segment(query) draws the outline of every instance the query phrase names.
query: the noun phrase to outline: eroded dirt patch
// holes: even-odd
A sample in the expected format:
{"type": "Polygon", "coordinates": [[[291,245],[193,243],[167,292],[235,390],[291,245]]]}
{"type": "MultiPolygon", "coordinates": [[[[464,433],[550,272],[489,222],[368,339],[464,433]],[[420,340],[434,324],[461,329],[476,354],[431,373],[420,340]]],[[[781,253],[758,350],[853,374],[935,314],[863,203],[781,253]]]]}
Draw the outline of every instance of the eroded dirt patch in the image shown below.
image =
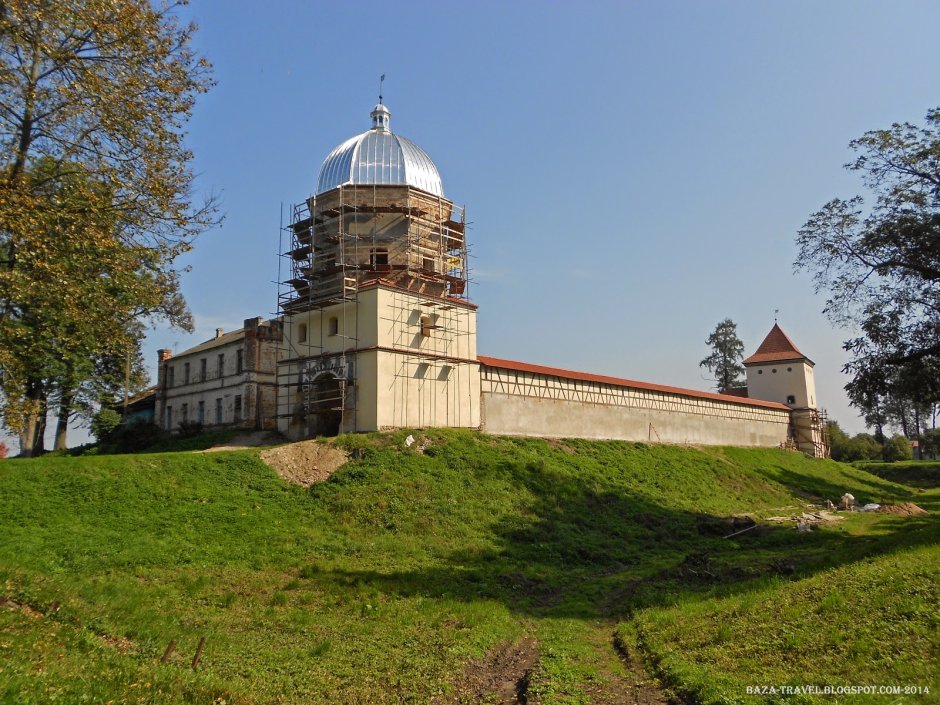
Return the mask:
{"type": "Polygon", "coordinates": [[[311,440],[281,446],[262,452],[260,456],[262,460],[276,471],[286,481],[306,487],[325,480],[348,460],[348,453],[332,445],[311,440]]]}
{"type": "Polygon", "coordinates": [[[438,698],[433,701],[433,705],[466,705],[478,703],[485,703],[495,705],[517,705],[527,703],[526,691],[533,666],[538,658],[538,641],[533,637],[525,637],[514,643],[504,642],[494,647],[480,659],[471,659],[457,684],[455,695],[451,699],[438,698]]]}

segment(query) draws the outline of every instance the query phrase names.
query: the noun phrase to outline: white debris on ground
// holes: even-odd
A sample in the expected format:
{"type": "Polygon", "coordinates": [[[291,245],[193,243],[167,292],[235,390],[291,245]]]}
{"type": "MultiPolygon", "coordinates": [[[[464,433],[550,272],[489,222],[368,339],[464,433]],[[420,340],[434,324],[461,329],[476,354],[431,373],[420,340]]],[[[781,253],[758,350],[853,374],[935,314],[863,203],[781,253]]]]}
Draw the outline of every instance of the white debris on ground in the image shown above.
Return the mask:
{"type": "Polygon", "coordinates": [[[818,510],[810,512],[804,512],[798,515],[767,517],[766,521],[778,523],[791,522],[808,525],[821,524],[842,521],[844,517],[828,510],[818,510]]]}

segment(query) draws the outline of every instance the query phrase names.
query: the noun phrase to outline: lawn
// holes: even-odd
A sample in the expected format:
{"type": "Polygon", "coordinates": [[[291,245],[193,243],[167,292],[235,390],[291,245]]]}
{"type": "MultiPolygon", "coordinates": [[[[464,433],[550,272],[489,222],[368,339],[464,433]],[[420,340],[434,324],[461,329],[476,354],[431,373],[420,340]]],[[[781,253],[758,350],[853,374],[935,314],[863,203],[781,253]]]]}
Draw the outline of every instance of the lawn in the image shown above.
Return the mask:
{"type": "MultiPolygon", "coordinates": [[[[902,615],[938,614],[932,581],[908,602],[889,600],[899,584],[936,574],[937,525],[933,519],[861,514],[807,534],[760,519],[804,510],[806,503],[851,492],[862,501],[911,501],[936,510],[936,489],[909,486],[851,467],[786,451],[654,446],[621,442],[557,441],[496,437],[458,431],[433,431],[406,448],[407,432],[342,437],[333,441],[361,456],[310,490],[286,484],[250,450],[209,454],[183,453],[48,458],[0,461],[0,701],[22,703],[406,703],[499,702],[507,683],[524,691],[529,703],[620,703],[640,679],[630,659],[642,660],[674,690],[722,703],[756,676],[799,680],[805,674],[846,684],[877,677],[891,683],[936,681],[937,624],[902,615]],[[826,586],[892,627],[870,631],[870,649],[846,643],[836,658],[795,660],[772,639],[749,635],[746,644],[765,646],[719,659],[709,625],[725,625],[721,644],[741,640],[733,614],[757,624],[789,594],[794,601],[781,615],[807,615],[820,602],[837,611],[839,597],[827,597],[826,586]],[[727,540],[743,513],[759,520],[760,526],[727,540]],[[873,655],[894,650],[897,658],[876,660],[878,670],[866,671],[873,655]],[[197,669],[190,665],[202,637],[206,645],[197,669]],[[873,601],[858,604],[850,585],[873,601]],[[164,665],[160,660],[172,639],[176,645],[164,665]],[[915,572],[897,571],[917,559],[915,572]]],[[[814,647],[795,622],[792,649],[814,647]]],[[[849,633],[849,623],[835,622],[834,631],[849,633]]]]}

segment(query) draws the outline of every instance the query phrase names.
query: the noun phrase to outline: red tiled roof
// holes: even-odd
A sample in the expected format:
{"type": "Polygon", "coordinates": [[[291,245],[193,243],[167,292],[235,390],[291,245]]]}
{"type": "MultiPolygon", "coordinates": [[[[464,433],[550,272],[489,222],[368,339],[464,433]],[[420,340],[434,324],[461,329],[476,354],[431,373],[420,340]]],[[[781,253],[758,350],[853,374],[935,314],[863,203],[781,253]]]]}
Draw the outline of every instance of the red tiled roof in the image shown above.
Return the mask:
{"type": "Polygon", "coordinates": [[[479,362],[485,366],[503,368],[512,370],[598,383],[674,394],[718,401],[790,411],[790,407],[779,403],[745,398],[734,396],[655,384],[620,378],[531,364],[485,356],[478,356],[479,362]]]}
{"type": "Polygon", "coordinates": [[[755,353],[743,361],[743,365],[798,360],[805,360],[813,365],[812,361],[797,349],[795,345],[776,323],[773,327],[755,353]]]}

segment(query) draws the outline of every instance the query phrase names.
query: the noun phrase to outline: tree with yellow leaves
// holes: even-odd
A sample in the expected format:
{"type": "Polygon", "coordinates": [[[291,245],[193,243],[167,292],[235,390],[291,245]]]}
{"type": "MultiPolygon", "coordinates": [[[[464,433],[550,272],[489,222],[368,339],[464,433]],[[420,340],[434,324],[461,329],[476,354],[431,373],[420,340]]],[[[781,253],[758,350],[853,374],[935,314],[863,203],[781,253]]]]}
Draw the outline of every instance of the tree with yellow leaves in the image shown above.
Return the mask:
{"type": "Polygon", "coordinates": [[[189,46],[195,27],[181,23],[176,13],[180,3],[151,4],[148,0],[7,0],[0,4],[0,373],[0,413],[7,428],[19,433],[24,456],[42,448],[42,430],[49,400],[67,401],[72,389],[94,366],[87,363],[117,350],[137,350],[136,320],[158,315],[183,328],[191,327],[191,319],[179,292],[174,260],[189,248],[197,234],[218,221],[213,199],[197,205],[192,201],[193,176],[183,130],[197,96],[211,86],[210,67],[189,46]]]}

